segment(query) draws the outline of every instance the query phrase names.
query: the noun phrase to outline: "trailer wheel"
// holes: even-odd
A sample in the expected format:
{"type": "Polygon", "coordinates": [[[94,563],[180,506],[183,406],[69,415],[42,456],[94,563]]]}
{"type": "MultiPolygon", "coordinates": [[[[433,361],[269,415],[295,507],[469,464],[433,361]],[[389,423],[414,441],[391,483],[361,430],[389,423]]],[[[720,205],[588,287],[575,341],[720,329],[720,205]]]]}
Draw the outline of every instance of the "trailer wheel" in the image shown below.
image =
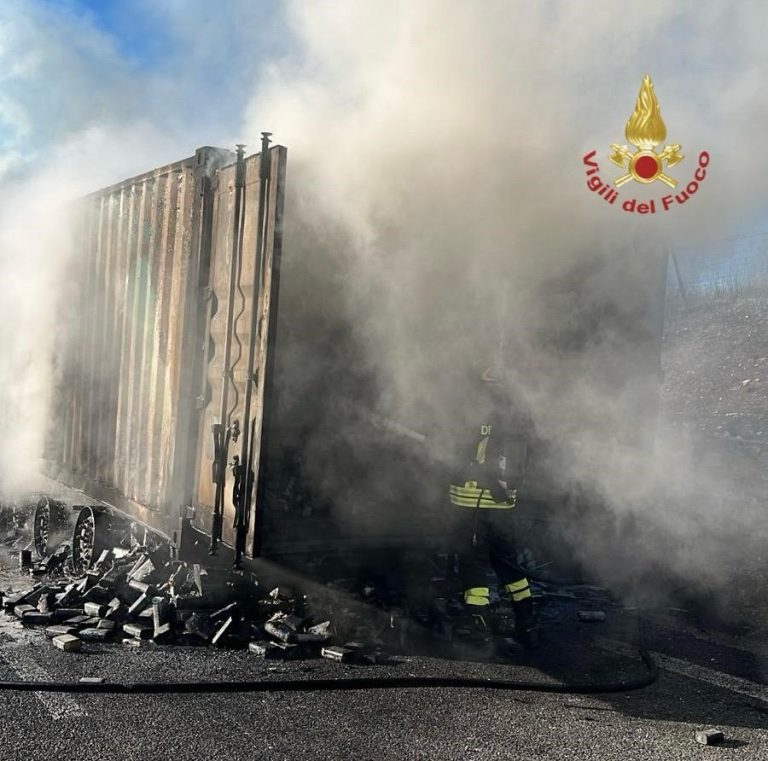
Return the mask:
{"type": "Polygon", "coordinates": [[[33,537],[36,554],[41,558],[47,554],[51,538],[56,539],[57,534],[61,539],[61,533],[66,530],[70,520],[68,508],[65,504],[43,496],[39,500],[34,510],[33,525],[33,537]]]}
{"type": "Polygon", "coordinates": [[[109,511],[104,508],[86,506],[79,512],[75,525],[72,543],[72,561],[75,572],[85,573],[103,550],[108,548],[112,531],[112,517],[109,511]]]}
{"type": "Polygon", "coordinates": [[[41,497],[37,504],[34,514],[33,531],[34,544],[37,555],[41,558],[45,556],[47,549],[48,541],[50,533],[50,522],[51,514],[49,500],[45,497],[41,497]]]}

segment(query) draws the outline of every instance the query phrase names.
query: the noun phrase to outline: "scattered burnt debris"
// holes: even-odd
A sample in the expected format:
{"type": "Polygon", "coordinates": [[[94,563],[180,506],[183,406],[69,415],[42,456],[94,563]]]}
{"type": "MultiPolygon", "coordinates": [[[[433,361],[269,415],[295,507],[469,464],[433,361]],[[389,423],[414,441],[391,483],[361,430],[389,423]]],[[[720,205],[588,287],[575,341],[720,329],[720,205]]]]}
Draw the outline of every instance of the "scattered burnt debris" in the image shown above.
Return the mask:
{"type": "Polygon", "coordinates": [[[90,643],[112,643],[132,647],[175,645],[246,649],[257,657],[269,660],[321,657],[344,663],[367,664],[384,662],[383,640],[343,605],[313,606],[305,593],[285,586],[265,587],[250,575],[175,559],[169,543],[152,542],[124,548],[119,546],[101,550],[86,569],[73,555],[70,543],[60,544],[53,553],[31,564],[29,549],[18,550],[22,566],[36,582],[28,590],[2,595],[4,612],[19,619],[25,627],[42,627],[55,648],[74,653],[90,643]],[[366,644],[349,640],[353,634],[367,634],[366,644]]]}
{"type": "Polygon", "coordinates": [[[721,744],[725,741],[724,733],[720,730],[712,728],[695,732],[695,741],[702,745],[716,745],[721,744]]]}
{"type": "MultiPolygon", "coordinates": [[[[294,573],[279,564],[267,563],[263,571],[235,570],[225,561],[198,553],[179,558],[174,543],[129,520],[95,507],[65,506],[41,498],[34,513],[15,521],[5,550],[15,554],[20,572],[29,574],[32,587],[2,596],[3,608],[27,627],[40,626],[56,647],[69,652],[103,642],[136,648],[168,645],[243,649],[266,661],[318,657],[341,663],[366,664],[386,662],[388,653],[427,653],[448,657],[502,658],[517,652],[514,609],[489,576],[492,607],[482,615],[472,615],[461,602],[461,585],[450,556],[440,552],[401,557],[400,565],[393,568],[390,557],[358,559],[326,554],[311,559],[310,566],[294,573]]],[[[590,627],[612,620],[620,603],[603,588],[585,584],[563,585],[537,578],[531,573],[531,587],[540,622],[550,626],[569,621],[590,627]]]]}

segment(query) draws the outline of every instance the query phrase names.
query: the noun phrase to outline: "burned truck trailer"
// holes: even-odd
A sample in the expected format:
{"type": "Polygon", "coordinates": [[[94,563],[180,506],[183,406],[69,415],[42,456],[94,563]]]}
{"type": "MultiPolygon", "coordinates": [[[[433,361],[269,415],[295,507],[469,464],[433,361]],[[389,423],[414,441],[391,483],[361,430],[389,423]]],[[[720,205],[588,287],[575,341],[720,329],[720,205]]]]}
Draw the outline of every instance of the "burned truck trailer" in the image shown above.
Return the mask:
{"type": "MultiPolygon", "coordinates": [[[[211,427],[219,421],[225,375],[233,423],[241,418],[248,384],[251,410],[254,470],[258,473],[272,369],[266,344],[274,342],[287,150],[280,146],[269,148],[265,139],[263,154],[249,156],[209,147],[200,148],[194,156],[121,182],[83,198],[75,209],[74,249],[60,313],[60,328],[55,355],[57,377],[45,462],[46,475],[73,488],[171,538],[179,529],[179,518],[209,534],[213,523],[217,461],[211,427]],[[257,331],[251,355],[255,384],[245,383],[252,323],[257,331]],[[238,351],[225,368],[224,343],[236,344],[238,351]],[[233,309],[230,285],[235,276],[238,305],[233,309]]],[[[258,512],[254,509],[240,528],[240,545],[251,556],[259,549],[258,512]]],[[[235,546],[235,510],[231,493],[220,501],[222,541],[235,546]]]]}
{"type": "MultiPolygon", "coordinates": [[[[81,514],[74,541],[100,545],[99,534],[110,530],[110,517],[124,516],[168,538],[176,537],[182,554],[189,543],[236,553],[237,559],[298,553],[343,545],[343,528],[333,522],[329,502],[317,492],[312,498],[301,473],[301,441],[330,388],[316,388],[303,399],[281,397],[281,378],[294,371],[297,356],[307,348],[296,336],[296,315],[279,307],[287,150],[281,146],[269,147],[265,138],[262,152],[245,158],[241,147],[236,152],[204,146],[193,156],[102,189],[80,200],[75,206],[74,249],[60,304],[51,421],[44,461],[45,476],[84,494],[94,502],[81,514]]],[[[36,523],[50,531],[52,501],[40,501],[36,523]]],[[[91,558],[92,548],[74,547],[75,555],[91,558]]],[[[47,544],[41,536],[36,543],[39,550],[47,544]]],[[[300,267],[293,266],[291,276],[300,276],[300,267]]]]}
{"type": "MultiPolygon", "coordinates": [[[[345,333],[344,318],[324,294],[321,308],[303,296],[312,291],[312,268],[323,267],[304,251],[282,249],[287,153],[283,146],[269,147],[266,136],[259,155],[204,147],[193,156],[105,188],[82,199],[76,207],[75,248],[62,296],[55,362],[56,378],[44,473],[53,480],[87,494],[93,501],[85,540],[95,543],[100,517],[112,510],[179,542],[181,554],[190,543],[235,553],[236,558],[277,557],[345,548],[404,547],[440,537],[445,484],[431,460],[425,429],[377,414],[375,383],[353,371],[355,344],[345,333]],[[353,440],[347,449],[325,437],[339,419],[353,440]],[[345,459],[331,482],[324,482],[322,461],[345,459]],[[334,495],[344,491],[344,520],[334,510],[334,495]],[[350,508],[360,520],[348,520],[350,508]]],[[[572,355],[590,334],[595,319],[610,319],[632,344],[633,365],[620,361],[621,372],[646,374],[650,400],[657,385],[666,258],[654,257],[635,287],[648,293],[639,301],[642,326],[624,324],[597,308],[559,335],[541,337],[542,343],[565,343],[572,355]]]]}

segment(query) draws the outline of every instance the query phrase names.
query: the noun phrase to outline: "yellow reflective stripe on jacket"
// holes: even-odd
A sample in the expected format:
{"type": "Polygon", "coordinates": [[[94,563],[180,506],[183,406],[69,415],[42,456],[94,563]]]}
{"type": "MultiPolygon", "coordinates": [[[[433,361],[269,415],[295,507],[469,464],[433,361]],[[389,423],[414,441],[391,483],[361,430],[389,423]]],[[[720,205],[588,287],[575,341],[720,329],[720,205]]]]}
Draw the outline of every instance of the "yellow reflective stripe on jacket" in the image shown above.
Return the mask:
{"type": "Polygon", "coordinates": [[[486,459],[486,454],[490,436],[488,435],[481,439],[477,447],[476,455],[475,459],[478,464],[484,464],[486,459]]]}
{"type": "Polygon", "coordinates": [[[480,489],[475,481],[470,481],[461,486],[453,484],[449,485],[449,496],[451,503],[462,507],[496,509],[507,509],[515,506],[516,502],[516,492],[510,492],[506,501],[502,502],[496,502],[491,495],[490,489],[480,489]]]}

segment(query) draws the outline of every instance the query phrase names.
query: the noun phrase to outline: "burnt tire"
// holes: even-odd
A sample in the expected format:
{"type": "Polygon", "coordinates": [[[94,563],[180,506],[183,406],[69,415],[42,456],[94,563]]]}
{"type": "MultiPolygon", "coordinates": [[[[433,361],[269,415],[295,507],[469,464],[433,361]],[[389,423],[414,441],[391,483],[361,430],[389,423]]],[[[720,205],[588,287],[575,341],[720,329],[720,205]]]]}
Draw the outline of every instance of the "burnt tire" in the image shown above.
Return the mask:
{"type": "Polygon", "coordinates": [[[44,496],[38,502],[34,510],[33,519],[33,538],[35,550],[39,558],[44,558],[51,548],[51,538],[61,537],[70,524],[70,512],[65,504],[44,496]]]}
{"type": "Polygon", "coordinates": [[[81,509],[76,520],[72,540],[72,562],[74,570],[79,573],[85,573],[104,550],[112,547],[113,520],[112,515],[107,508],[92,506],[86,506],[81,509]]]}

